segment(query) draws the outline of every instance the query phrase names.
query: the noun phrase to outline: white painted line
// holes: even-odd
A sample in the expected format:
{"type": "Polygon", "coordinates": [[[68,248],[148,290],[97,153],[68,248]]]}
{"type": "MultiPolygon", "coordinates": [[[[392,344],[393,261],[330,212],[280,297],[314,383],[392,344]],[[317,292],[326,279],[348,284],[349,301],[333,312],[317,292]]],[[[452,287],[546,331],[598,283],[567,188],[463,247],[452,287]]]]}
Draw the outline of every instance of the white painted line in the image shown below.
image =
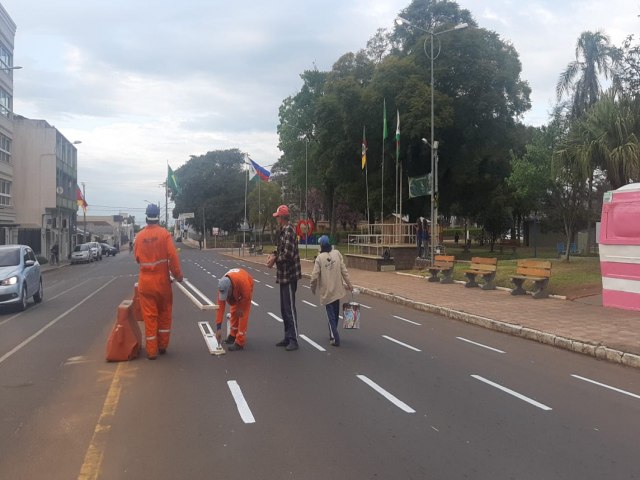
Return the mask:
{"type": "Polygon", "coordinates": [[[265,284],[268,288],[273,289],[274,289],[274,287],[268,284],[265,284]]]}
{"type": "Polygon", "coordinates": [[[466,339],[462,337],[455,337],[458,339],[465,342],[487,349],[503,354],[507,352],[505,352],[501,350],[479,343],[466,339]]]}
{"type": "Polygon", "coordinates": [[[572,374],[571,376],[578,379],[597,385],[606,388],[635,398],[640,399],[640,395],[635,394],[624,390],[601,383],[578,375],[572,374]]]}
{"type": "Polygon", "coordinates": [[[470,375],[474,378],[485,383],[505,392],[541,409],[547,411],[553,410],[552,408],[547,406],[532,399],[512,390],[486,379],[478,375],[470,375]]]}
{"type": "Polygon", "coordinates": [[[254,282],[256,283],[260,283],[262,282],[256,279],[254,279],[254,282]]]}
{"type": "Polygon", "coordinates": [[[52,320],[35,333],[26,339],[1,357],[0,358],[0,363],[3,362],[21,349],[58,322],[60,320],[83,304],[118,278],[114,277],[109,281],[79,302],[74,306],[70,308],[52,320]]]}
{"type": "Polygon", "coordinates": [[[364,375],[356,375],[359,379],[369,386],[399,408],[407,413],[415,413],[415,410],[384,389],[364,375]]]}
{"type": "Polygon", "coordinates": [[[182,282],[176,282],[177,287],[201,310],[218,310],[218,305],[214,304],[202,304],[187,288],[182,285],[182,282]]]}
{"type": "Polygon", "coordinates": [[[311,345],[317,349],[322,352],[324,352],[327,350],[324,348],[314,341],[310,339],[310,338],[303,334],[300,334],[299,337],[301,338],[311,345]]]}
{"type": "Polygon", "coordinates": [[[395,339],[386,335],[382,335],[382,337],[386,339],[396,343],[409,349],[413,350],[417,352],[421,352],[421,350],[416,348],[412,346],[395,339]]]}
{"type": "Polygon", "coordinates": [[[197,323],[199,327],[209,351],[213,356],[220,347],[220,346],[212,329],[208,322],[202,321],[197,323]]]}
{"type": "Polygon", "coordinates": [[[305,288],[309,289],[312,287],[305,285],[302,286],[305,288]]]}
{"type": "Polygon", "coordinates": [[[211,305],[215,304],[214,303],[214,302],[206,296],[190,282],[185,278],[183,281],[187,286],[191,288],[194,292],[204,300],[206,304],[211,305]]]}
{"type": "Polygon", "coordinates": [[[213,278],[217,278],[216,275],[212,274],[211,275],[213,278]]]}
{"type": "Polygon", "coordinates": [[[414,321],[409,320],[405,318],[399,316],[393,315],[393,319],[394,318],[413,324],[416,325],[421,326],[421,324],[414,321]]]}
{"type": "Polygon", "coordinates": [[[251,301],[251,302],[254,306],[259,307],[259,304],[252,300],[251,301]]]}
{"type": "Polygon", "coordinates": [[[232,380],[227,382],[228,385],[238,409],[240,415],[244,423],[255,423],[255,419],[246,401],[238,384],[235,380],[232,380]]]}
{"type": "Polygon", "coordinates": [[[339,319],[343,320],[343,316],[341,315],[339,315],[339,319]]]}
{"type": "Polygon", "coordinates": [[[302,301],[302,302],[313,307],[317,308],[317,305],[314,304],[305,300],[302,301]]]}
{"type": "Polygon", "coordinates": [[[364,304],[360,303],[360,306],[366,308],[366,309],[370,309],[373,308],[369,306],[364,304]]]}
{"type": "Polygon", "coordinates": [[[283,319],[282,319],[276,315],[270,312],[268,312],[268,316],[269,315],[278,321],[278,322],[283,323],[283,319]]]}

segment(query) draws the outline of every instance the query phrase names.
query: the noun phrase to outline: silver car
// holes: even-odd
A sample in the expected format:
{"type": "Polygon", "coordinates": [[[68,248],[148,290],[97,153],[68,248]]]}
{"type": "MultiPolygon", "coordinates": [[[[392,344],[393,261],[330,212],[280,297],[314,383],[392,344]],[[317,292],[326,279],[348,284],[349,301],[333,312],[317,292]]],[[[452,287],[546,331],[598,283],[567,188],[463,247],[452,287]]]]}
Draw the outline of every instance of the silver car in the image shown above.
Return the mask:
{"type": "Polygon", "coordinates": [[[72,252],[70,260],[72,264],[83,262],[93,262],[93,254],[90,247],[90,244],[86,243],[87,244],[83,244],[75,246],[74,251],[72,252]]]}
{"type": "Polygon", "coordinates": [[[40,303],[43,299],[43,287],[40,266],[32,249],[25,245],[5,245],[0,247],[0,305],[15,304],[21,311],[26,309],[28,298],[33,297],[35,303],[40,303]]]}

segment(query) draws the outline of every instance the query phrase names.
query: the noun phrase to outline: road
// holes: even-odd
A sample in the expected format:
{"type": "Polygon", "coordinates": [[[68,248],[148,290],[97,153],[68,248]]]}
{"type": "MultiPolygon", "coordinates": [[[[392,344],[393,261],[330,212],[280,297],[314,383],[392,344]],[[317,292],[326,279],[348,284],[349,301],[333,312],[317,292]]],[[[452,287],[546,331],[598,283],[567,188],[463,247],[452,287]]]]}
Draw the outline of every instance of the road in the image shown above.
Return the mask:
{"type": "MultiPolygon", "coordinates": [[[[342,332],[342,346],[330,347],[325,313],[303,279],[298,287],[298,307],[300,334],[300,351],[288,352],[274,346],[282,337],[278,290],[272,269],[249,263],[245,265],[256,281],[246,349],[217,357],[209,354],[197,322],[214,320],[214,312],[200,309],[174,286],[174,325],[168,354],[153,362],[142,358],[131,362],[105,363],[105,346],[120,301],[131,297],[138,268],[126,252],[101,262],[67,267],[45,274],[45,300],[21,313],[2,311],[0,316],[0,479],[289,479],[640,479],[638,436],[640,429],[640,371],[394,305],[365,295],[356,298],[362,303],[362,329],[342,332]]],[[[218,277],[242,263],[213,252],[183,248],[181,255],[186,278],[213,299],[218,277]]]]}

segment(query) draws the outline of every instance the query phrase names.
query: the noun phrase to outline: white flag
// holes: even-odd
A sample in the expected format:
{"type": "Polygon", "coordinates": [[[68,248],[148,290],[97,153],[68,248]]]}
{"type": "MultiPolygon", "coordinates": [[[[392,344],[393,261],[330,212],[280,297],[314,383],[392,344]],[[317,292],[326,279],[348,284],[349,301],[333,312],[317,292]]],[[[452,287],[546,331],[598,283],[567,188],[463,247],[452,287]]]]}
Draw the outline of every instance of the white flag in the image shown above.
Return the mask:
{"type": "Polygon", "coordinates": [[[250,181],[251,180],[257,175],[257,172],[254,166],[250,163],[248,163],[249,177],[250,181]]]}

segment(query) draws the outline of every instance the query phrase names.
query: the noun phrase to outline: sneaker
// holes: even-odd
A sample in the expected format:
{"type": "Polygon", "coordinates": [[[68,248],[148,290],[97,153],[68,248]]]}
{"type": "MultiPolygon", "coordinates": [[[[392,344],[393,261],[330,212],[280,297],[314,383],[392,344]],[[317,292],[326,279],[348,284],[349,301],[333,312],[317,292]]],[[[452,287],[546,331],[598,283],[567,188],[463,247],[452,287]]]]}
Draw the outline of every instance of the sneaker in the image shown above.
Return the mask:
{"type": "Polygon", "coordinates": [[[334,346],[339,347],[340,345],[340,343],[333,339],[331,339],[330,342],[331,345],[334,346]]]}
{"type": "Polygon", "coordinates": [[[287,346],[286,347],[286,351],[291,351],[296,350],[299,348],[297,343],[295,342],[289,342],[287,346]]]}
{"type": "Polygon", "coordinates": [[[159,354],[162,355],[166,354],[167,350],[166,348],[159,348],[159,354]]]}
{"type": "Polygon", "coordinates": [[[235,343],[235,336],[231,335],[229,335],[224,342],[226,344],[230,345],[235,343]]]}
{"type": "Polygon", "coordinates": [[[285,339],[277,343],[276,344],[277,347],[284,347],[288,346],[289,343],[288,340],[285,339]]]}
{"type": "Polygon", "coordinates": [[[157,358],[157,356],[147,356],[148,360],[156,360],[157,358]]]}
{"type": "Polygon", "coordinates": [[[243,346],[236,343],[232,343],[228,348],[229,351],[236,351],[241,350],[244,348],[243,346]]]}

